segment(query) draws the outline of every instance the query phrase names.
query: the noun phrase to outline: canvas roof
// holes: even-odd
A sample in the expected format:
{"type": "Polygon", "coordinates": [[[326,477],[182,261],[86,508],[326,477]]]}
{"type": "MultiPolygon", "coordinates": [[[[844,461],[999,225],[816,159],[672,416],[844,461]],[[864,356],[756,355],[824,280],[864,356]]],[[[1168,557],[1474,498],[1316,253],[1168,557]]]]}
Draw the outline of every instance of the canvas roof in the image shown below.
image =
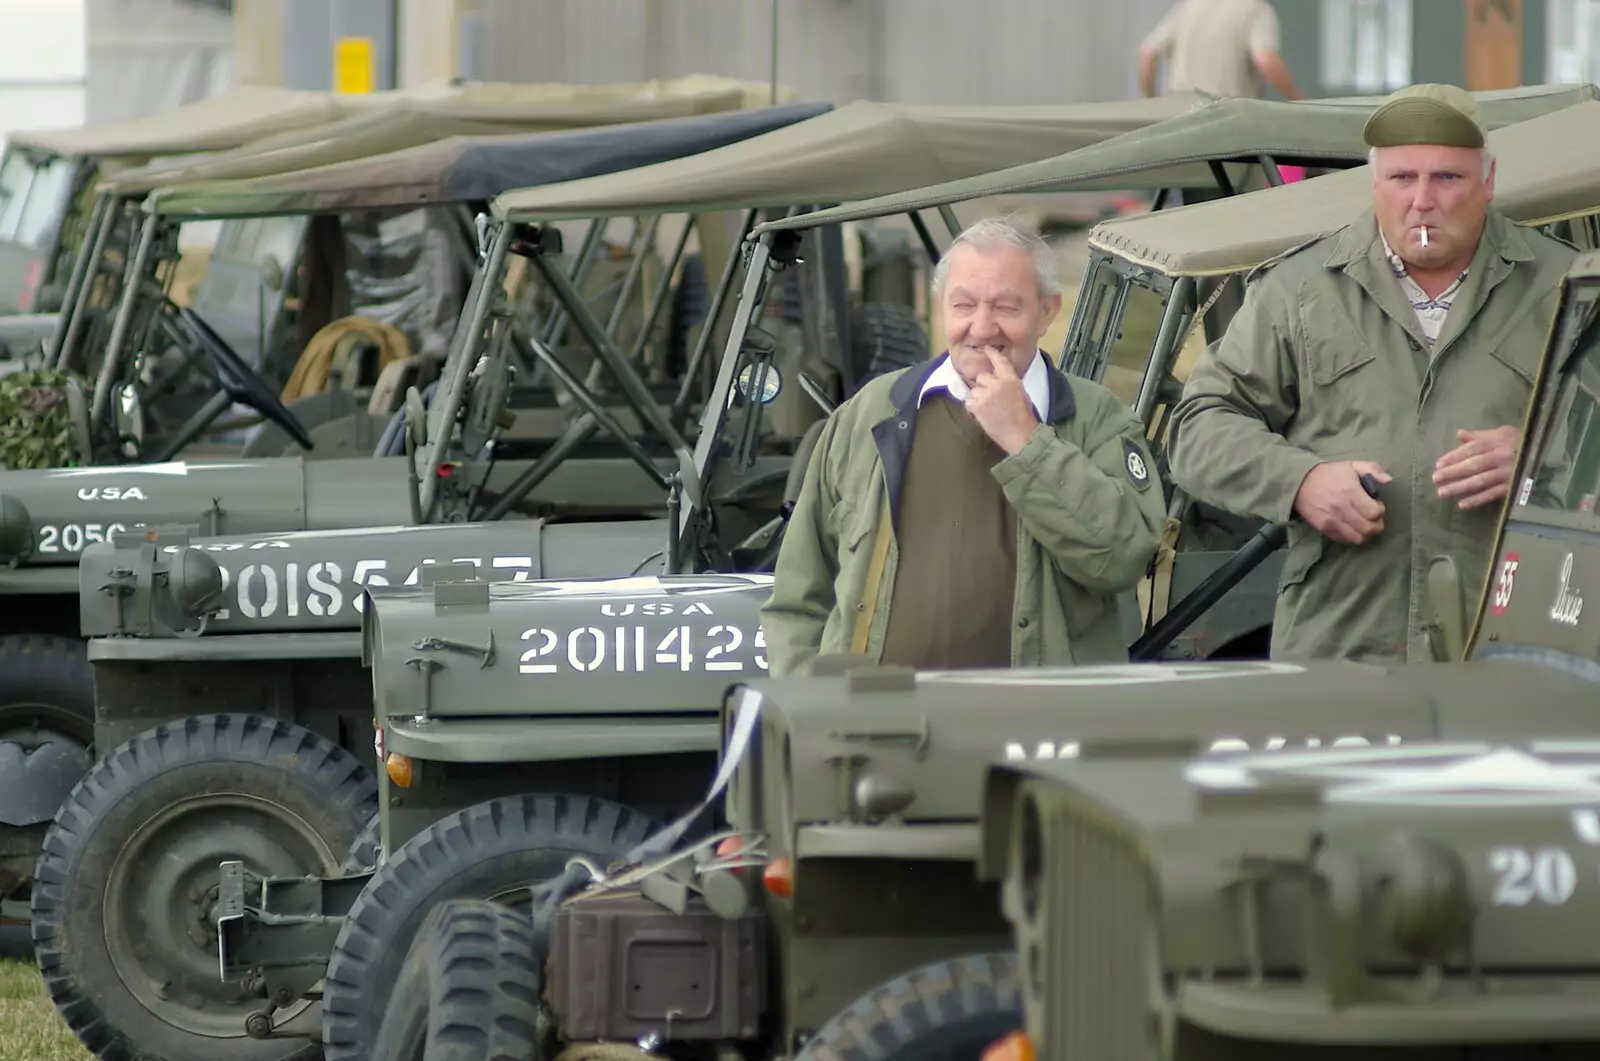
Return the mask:
{"type": "MultiPolygon", "coordinates": [[[[1108,221],[1094,227],[1089,244],[1171,276],[1219,275],[1249,269],[1286,250],[1343,227],[1371,206],[1370,169],[1364,165],[1346,171],[1226,199],[1108,221]]],[[[1600,212],[1600,102],[1591,100],[1490,132],[1489,144],[1497,159],[1495,206],[1521,225],[1539,225],[1600,212]]]]}
{"type": "Polygon", "coordinates": [[[635,213],[682,212],[823,203],[860,198],[927,184],[930,179],[954,179],[1068,151],[1179,114],[1199,104],[1205,97],[1185,93],[1138,100],[1053,106],[922,106],[856,101],[808,121],[730,146],[636,170],[504,194],[493,203],[497,215],[518,220],[576,218],[635,213]]]}
{"type": "Polygon", "coordinates": [[[166,215],[196,218],[250,217],[488,200],[503,191],[624,170],[720,147],[828,112],[832,104],[811,102],[557,132],[476,137],[459,136],[349,161],[244,180],[198,182],[159,189],[146,209],[166,215]]]}
{"type": "Polygon", "coordinates": [[[382,105],[370,105],[327,122],[281,132],[245,143],[233,150],[203,158],[162,160],[109,176],[100,187],[122,195],[142,195],[159,188],[193,181],[242,179],[287,172],[395,151],[455,136],[480,136],[568,129],[728,111],[752,105],[755,96],[749,83],[704,74],[668,81],[595,85],[489,83],[395,93],[382,105]]]}
{"type": "Polygon", "coordinates": [[[240,86],[220,95],[156,114],[120,121],[96,123],[66,128],[9,131],[7,143],[69,157],[155,156],[221,150],[235,147],[250,140],[289,129],[326,122],[376,104],[370,98],[261,86],[240,86]]]}
{"type": "MultiPolygon", "coordinates": [[[[994,172],[866,200],[769,223],[760,227],[793,229],[898,214],[987,196],[1088,190],[1215,186],[1208,162],[1252,159],[1265,154],[1284,164],[1348,164],[1364,161],[1368,150],[1361,133],[1368,116],[1383,97],[1352,97],[1329,104],[1318,102],[1293,103],[1243,98],[1216,99],[1159,123],[1063,154],[994,172]]],[[[1538,86],[1541,91],[1479,93],[1484,119],[1492,129],[1600,97],[1593,84],[1560,86],[1538,86]]]]}

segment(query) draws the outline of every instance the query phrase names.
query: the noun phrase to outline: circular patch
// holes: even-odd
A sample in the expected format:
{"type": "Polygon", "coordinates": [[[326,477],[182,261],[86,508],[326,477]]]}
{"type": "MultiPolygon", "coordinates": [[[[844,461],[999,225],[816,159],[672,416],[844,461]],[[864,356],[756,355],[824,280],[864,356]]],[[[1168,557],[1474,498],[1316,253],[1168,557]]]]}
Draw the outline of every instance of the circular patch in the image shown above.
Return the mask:
{"type": "Polygon", "coordinates": [[[1143,487],[1149,484],[1150,474],[1146,458],[1137,445],[1130,439],[1124,438],[1125,469],[1129,479],[1136,487],[1143,487]]]}

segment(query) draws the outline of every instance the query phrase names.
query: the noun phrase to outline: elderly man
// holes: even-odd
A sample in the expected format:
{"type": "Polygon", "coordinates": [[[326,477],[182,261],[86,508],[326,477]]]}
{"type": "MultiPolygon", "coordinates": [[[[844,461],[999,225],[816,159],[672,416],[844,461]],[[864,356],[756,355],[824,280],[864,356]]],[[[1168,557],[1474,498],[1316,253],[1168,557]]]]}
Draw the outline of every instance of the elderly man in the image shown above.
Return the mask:
{"type": "Polygon", "coordinates": [[[1432,555],[1451,554],[1470,588],[1484,579],[1500,502],[1507,494],[1533,380],[1556,305],[1560,278],[1576,254],[1567,244],[1512,224],[1492,206],[1495,167],[1473,97],[1453,86],[1421,85],[1396,92],[1371,115],[1364,132],[1371,149],[1372,208],[1347,226],[1279,257],[1250,276],[1244,305],[1223,337],[1193,371],[1173,416],[1171,475],[1192,496],[1222,508],[1289,524],[1289,545],[1279,584],[1272,643],[1274,658],[1334,657],[1386,661],[1427,659],[1423,581],[1432,555]],[[1360,483],[1365,474],[1379,484],[1376,499],[1360,483]]]}
{"type": "Polygon", "coordinates": [[[1001,667],[1127,660],[1115,597],[1139,581],[1154,554],[1164,516],[1163,496],[1139,421],[1109,391],[1093,382],[1062,376],[1039,350],[1038,342],[1061,307],[1055,254],[1038,236],[1005,220],[985,220],[962,232],[936,267],[934,282],[948,342],[947,352],[929,362],[874,379],[833,413],[810,461],[777,561],[774,591],[762,614],[773,674],[802,673],[818,654],[852,653],[921,669],[1001,667]]]}

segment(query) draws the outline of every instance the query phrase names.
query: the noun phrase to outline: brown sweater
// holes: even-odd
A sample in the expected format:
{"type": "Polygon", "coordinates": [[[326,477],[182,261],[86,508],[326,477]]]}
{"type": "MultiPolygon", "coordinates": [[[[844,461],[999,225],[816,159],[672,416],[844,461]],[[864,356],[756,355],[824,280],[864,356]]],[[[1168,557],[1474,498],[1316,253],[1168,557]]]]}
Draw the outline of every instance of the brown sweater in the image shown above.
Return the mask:
{"type": "Polygon", "coordinates": [[[1009,667],[1011,654],[1011,630],[1016,574],[1016,515],[990,470],[1006,456],[956,399],[941,391],[929,395],[917,413],[913,443],[902,488],[897,534],[899,553],[882,661],[927,669],[1009,667]]]}

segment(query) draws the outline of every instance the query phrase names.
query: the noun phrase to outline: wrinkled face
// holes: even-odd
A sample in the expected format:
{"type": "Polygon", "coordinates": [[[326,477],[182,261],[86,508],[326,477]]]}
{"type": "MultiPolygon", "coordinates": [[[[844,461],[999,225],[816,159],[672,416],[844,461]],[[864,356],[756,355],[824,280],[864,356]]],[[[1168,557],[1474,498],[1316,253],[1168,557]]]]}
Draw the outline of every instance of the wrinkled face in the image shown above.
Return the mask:
{"type": "Polygon", "coordinates": [[[947,345],[955,370],[969,383],[993,370],[986,351],[996,352],[1007,359],[1020,375],[1024,372],[1038,349],[1038,343],[1062,305],[1059,293],[1043,299],[1027,252],[1007,245],[987,250],[964,244],[950,252],[941,301],[947,345]]]}
{"type": "Polygon", "coordinates": [[[1483,155],[1479,149],[1431,145],[1407,145],[1378,149],[1373,169],[1375,214],[1384,237],[1406,263],[1422,269],[1464,266],[1475,251],[1494,189],[1494,171],[1484,176],[1483,155]],[[1421,244],[1421,228],[1427,228],[1427,246],[1421,244]]]}

